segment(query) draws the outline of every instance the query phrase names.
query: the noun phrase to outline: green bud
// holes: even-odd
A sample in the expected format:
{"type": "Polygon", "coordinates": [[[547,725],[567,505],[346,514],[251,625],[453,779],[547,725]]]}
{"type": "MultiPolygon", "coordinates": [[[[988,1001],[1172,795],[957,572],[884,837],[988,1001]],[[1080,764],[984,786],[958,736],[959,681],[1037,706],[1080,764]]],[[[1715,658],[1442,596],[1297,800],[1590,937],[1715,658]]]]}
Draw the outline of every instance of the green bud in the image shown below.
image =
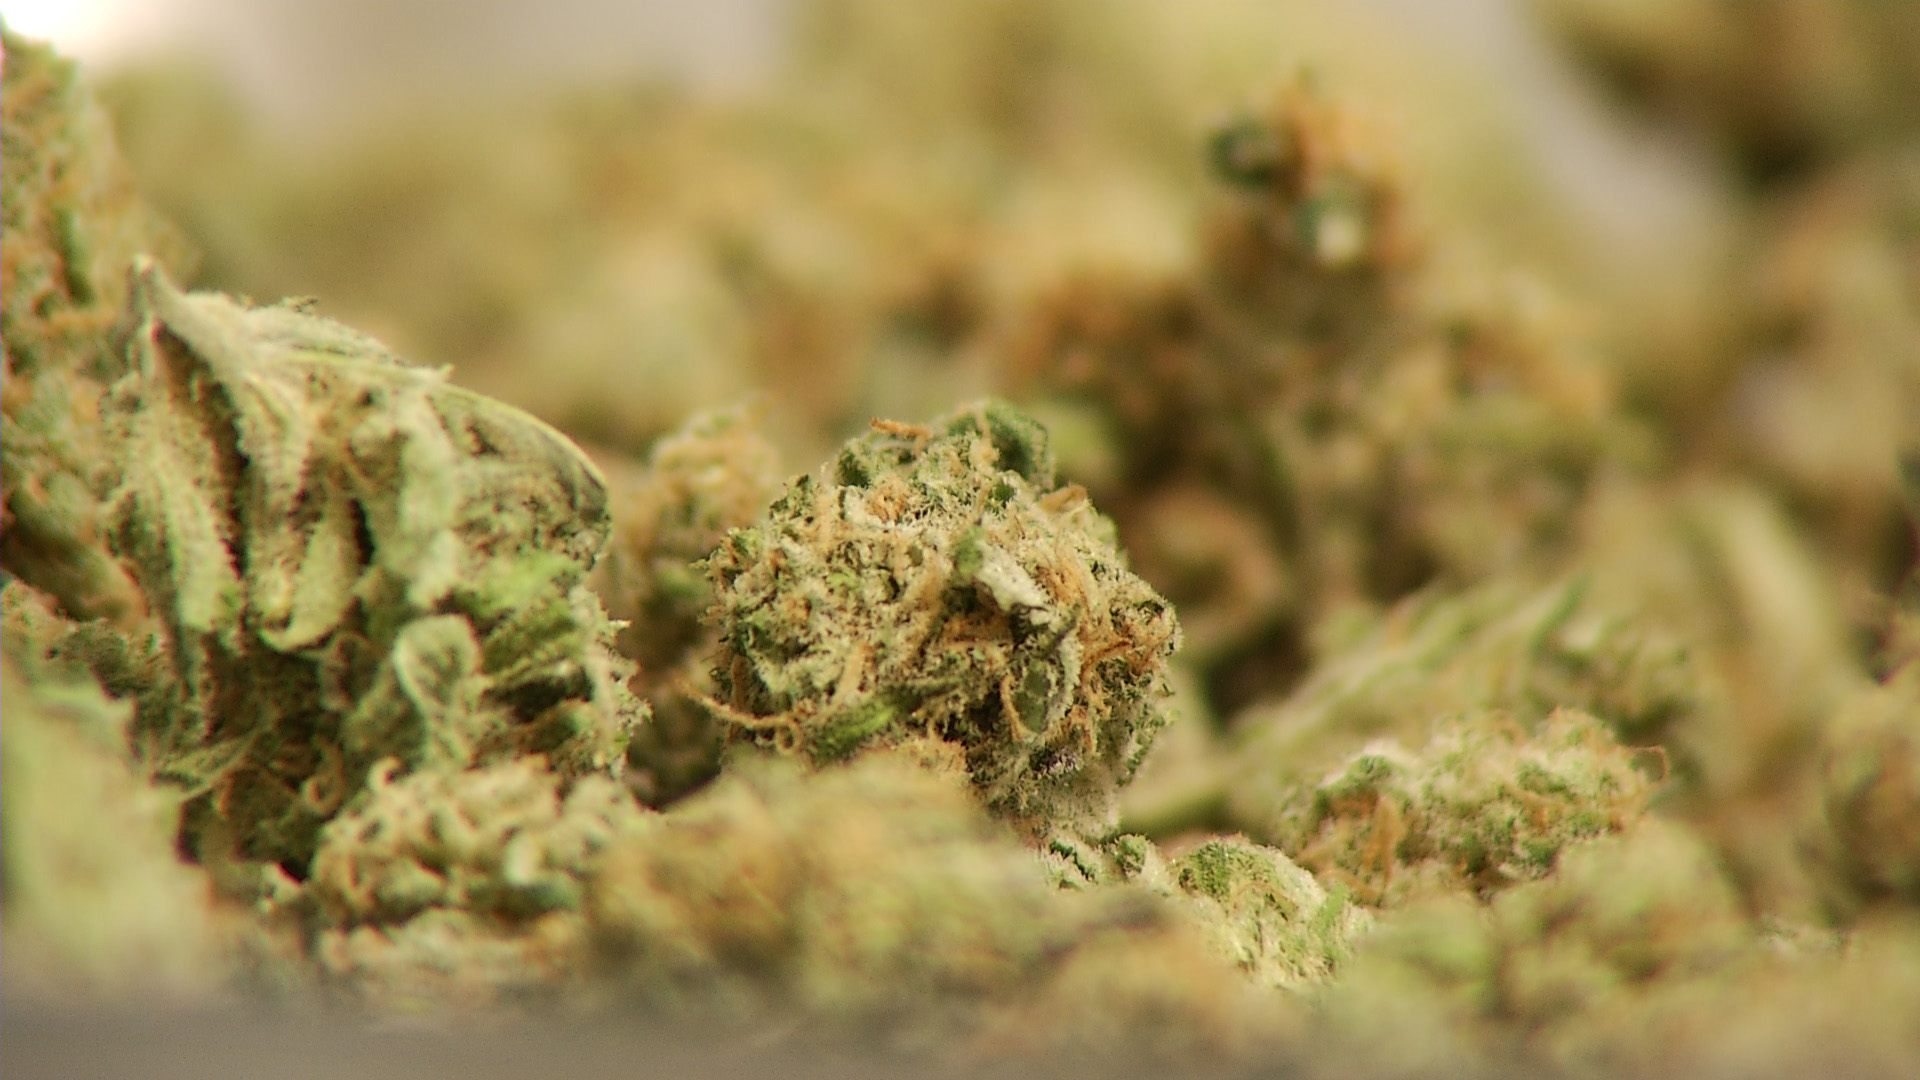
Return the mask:
{"type": "Polygon", "coordinates": [[[319,928],[342,933],[360,925],[402,924],[430,908],[444,908],[520,924],[551,911],[578,909],[586,875],[598,854],[621,836],[646,826],[649,817],[617,784],[604,778],[586,777],[563,794],[557,779],[538,759],[527,758],[468,772],[424,771],[397,777],[397,762],[390,760],[375,770],[360,797],[323,830],[301,903],[319,928]]]}
{"type": "Polygon", "coordinates": [[[15,665],[11,640],[0,686],[5,716],[0,728],[0,768],[4,768],[3,919],[8,994],[108,996],[206,994],[233,966],[222,946],[206,874],[181,862],[173,845],[178,816],[177,796],[144,785],[127,756],[124,729],[132,708],[105,696],[84,672],[74,681],[15,665]]]}
{"type": "Polygon", "coordinates": [[[1186,1046],[1199,1053],[1215,1039],[1245,1038],[1281,1006],[1235,973],[1182,918],[1179,905],[1138,886],[1115,884],[1078,891],[1058,890],[1037,854],[985,814],[963,780],[930,770],[911,753],[864,753],[841,767],[815,771],[776,757],[743,760],[710,786],[668,809],[653,827],[627,833],[603,854],[586,896],[599,973],[653,1008],[690,1001],[769,1006],[818,1026],[863,1032],[890,1046],[1017,1045],[1043,1050],[1186,1046]]]}
{"type": "Polygon", "coordinates": [[[1039,833],[1106,821],[1118,786],[1127,782],[1160,724],[1166,661],[1179,639],[1171,608],[1130,572],[1078,489],[1056,488],[1044,430],[1004,404],[986,401],[921,429],[889,424],[849,444],[819,476],[798,478],[760,524],[716,549],[707,562],[716,593],[711,619],[720,637],[718,706],[738,737],[823,760],[927,736],[959,746],[977,789],[990,807],[1039,833]]]}
{"type": "MultiPolygon", "coordinates": [[[[617,772],[637,707],[622,685],[625,667],[611,648],[612,627],[582,581],[611,531],[600,472],[565,438],[524,413],[447,384],[443,373],[411,367],[370,339],[293,307],[249,308],[220,295],[179,293],[156,266],[142,262],[135,276],[125,370],[106,398],[107,441],[124,464],[108,537],[165,630],[163,653],[140,669],[135,737],[153,771],[207,793],[187,808],[188,844],[216,834],[234,851],[201,850],[202,858],[277,861],[302,876],[319,827],[355,796],[375,762],[395,757],[405,769],[457,769],[527,753],[543,753],[564,776],[617,772]]],[[[88,662],[99,672],[127,664],[97,639],[88,662]]]]}
{"type": "Polygon", "coordinates": [[[1618,744],[1604,724],[1584,713],[1560,709],[1530,734],[1503,714],[1485,712],[1441,722],[1431,742],[1414,754],[1389,741],[1375,743],[1315,784],[1301,788],[1279,808],[1270,831],[1280,846],[1318,874],[1346,883],[1360,899],[1376,904],[1431,892],[1492,893],[1515,883],[1547,876],[1569,845],[1624,829],[1642,815],[1653,781],[1637,767],[1635,752],[1618,744]]]}
{"type": "Polygon", "coordinates": [[[1658,1060],[1670,1047],[1620,1036],[1621,1024],[1659,1024],[1666,990],[1697,986],[1724,996],[1756,944],[1731,885],[1706,845],[1682,828],[1650,820],[1625,834],[1571,850],[1554,876],[1511,889],[1486,908],[1446,895],[1383,916],[1323,1001],[1324,1044],[1374,1068],[1413,1064],[1455,1070],[1521,1059],[1558,1067],[1591,1067],[1598,1055],[1637,1050],[1658,1060]]]}
{"type": "Polygon", "coordinates": [[[1201,259],[1194,268],[1162,276],[1089,269],[1052,286],[1021,311],[999,366],[1004,386],[1081,420],[1077,426],[1105,444],[1097,454],[1079,448],[1068,460],[1112,512],[1140,573],[1178,607],[1211,706],[1223,719],[1295,687],[1328,620],[1354,609],[1394,603],[1430,584],[1460,587],[1518,570],[1559,569],[1574,543],[1580,509],[1602,461],[1627,459],[1636,430],[1615,412],[1610,371],[1591,356],[1570,313],[1537,278],[1433,260],[1408,208],[1413,185],[1364,113],[1299,81],[1278,93],[1269,106],[1222,129],[1209,146],[1214,172],[1228,184],[1199,240],[1201,259]]]}
{"type": "Polygon", "coordinates": [[[1850,923],[1872,906],[1910,906],[1920,901],[1920,717],[1920,661],[1909,661],[1891,675],[1885,684],[1859,692],[1838,711],[1821,734],[1817,807],[1803,828],[1819,894],[1830,918],[1850,923]]]}
{"type": "Polygon", "coordinates": [[[4,342],[5,392],[0,397],[0,486],[3,490],[7,534],[0,567],[54,596],[63,612],[82,618],[104,617],[131,626],[144,615],[144,599],[107,546],[104,501],[120,462],[96,433],[104,383],[118,367],[113,354],[113,327],[125,315],[127,269],[137,253],[153,253],[177,268],[192,263],[185,244],[138,196],[134,178],[118,157],[108,119],[83,88],[72,65],[47,48],[6,32],[4,74],[0,79],[0,144],[5,148],[0,188],[0,338],[4,342]]]}
{"type": "MultiPolygon", "coordinates": [[[[639,469],[612,471],[614,538],[592,581],[613,617],[628,622],[617,638],[621,652],[639,665],[632,686],[652,706],[653,722],[637,730],[628,751],[629,781],[645,802],[660,807],[709,781],[718,771],[723,732],[701,699],[713,689],[707,661],[714,647],[713,633],[699,621],[712,599],[708,577],[697,563],[733,531],[750,525],[779,491],[779,455],[746,412],[734,410],[698,415],[654,445],[639,469]]],[[[744,543],[751,534],[733,533],[735,543],[744,543]]]]}
{"type": "Polygon", "coordinates": [[[1353,903],[1344,889],[1328,890],[1281,852],[1234,837],[1207,841],[1173,861],[1167,871],[1197,915],[1214,948],[1263,985],[1299,989],[1328,980],[1352,948],[1352,942],[1372,924],[1367,912],[1353,903]]]}

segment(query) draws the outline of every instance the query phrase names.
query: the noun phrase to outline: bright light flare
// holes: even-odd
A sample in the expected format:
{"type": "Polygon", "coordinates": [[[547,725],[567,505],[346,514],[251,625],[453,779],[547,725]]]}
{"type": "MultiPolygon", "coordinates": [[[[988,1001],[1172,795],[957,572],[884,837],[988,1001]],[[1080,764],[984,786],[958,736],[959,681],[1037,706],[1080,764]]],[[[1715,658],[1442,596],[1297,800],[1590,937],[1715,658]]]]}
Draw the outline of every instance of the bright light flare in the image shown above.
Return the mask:
{"type": "Polygon", "coordinates": [[[139,49],[143,35],[155,26],[156,16],[175,6],[139,0],[0,0],[0,18],[12,32],[51,42],[62,54],[93,63],[119,57],[139,49]]]}

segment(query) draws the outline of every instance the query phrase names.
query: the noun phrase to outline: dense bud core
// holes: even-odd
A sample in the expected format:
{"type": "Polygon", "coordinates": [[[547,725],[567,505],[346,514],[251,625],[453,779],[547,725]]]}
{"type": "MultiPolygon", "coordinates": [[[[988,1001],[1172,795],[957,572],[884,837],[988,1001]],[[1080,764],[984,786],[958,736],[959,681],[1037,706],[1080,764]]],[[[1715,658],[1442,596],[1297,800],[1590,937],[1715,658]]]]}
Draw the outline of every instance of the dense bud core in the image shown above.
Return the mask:
{"type": "Polygon", "coordinates": [[[760,526],[735,532],[707,561],[716,593],[718,703],[738,736],[828,762],[867,748],[929,737],[957,746],[975,785],[993,810],[1038,832],[1102,822],[1160,726],[1166,664],[1180,637],[1171,607],[1127,568],[1107,524],[1076,487],[1058,487],[1044,429],[1007,405],[984,401],[923,428],[886,423],[846,445],[820,475],[797,478],[760,526]]]}
{"type": "Polygon", "coordinates": [[[616,772],[639,708],[620,684],[626,668],[610,649],[613,628],[581,582],[610,532],[604,482],[578,448],[528,414],[445,383],[443,372],[409,366],[366,337],[291,306],[250,308],[218,294],[178,292],[153,264],[136,263],[125,375],[110,387],[103,409],[105,437],[124,467],[111,501],[109,545],[140,587],[161,631],[139,642],[92,636],[55,647],[124,682],[138,701],[133,737],[150,769],[190,790],[185,843],[208,861],[230,854],[303,872],[320,827],[355,798],[378,763],[392,758],[404,769],[452,770],[538,752],[564,777],[616,772]]]}

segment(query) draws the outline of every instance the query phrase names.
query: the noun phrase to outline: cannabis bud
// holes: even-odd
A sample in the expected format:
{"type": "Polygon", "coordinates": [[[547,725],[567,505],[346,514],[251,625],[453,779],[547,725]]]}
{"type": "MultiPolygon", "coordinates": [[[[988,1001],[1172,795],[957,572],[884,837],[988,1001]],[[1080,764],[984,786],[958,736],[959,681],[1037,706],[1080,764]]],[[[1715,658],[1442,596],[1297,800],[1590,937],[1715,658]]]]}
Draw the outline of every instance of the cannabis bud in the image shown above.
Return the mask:
{"type": "Polygon", "coordinates": [[[538,758],[517,758],[462,772],[421,770],[400,778],[393,760],[374,770],[361,797],[321,831],[306,888],[287,910],[300,916],[309,954],[321,973],[343,988],[386,1007],[432,1008],[449,1002],[476,1005],[562,983],[580,964],[588,930],[580,913],[588,883],[606,849],[649,830],[654,822],[617,780],[587,775],[567,788],[538,758]]]}
{"type": "MultiPolygon", "coordinates": [[[[1449,1072],[1472,1072],[1493,1053],[1503,1060],[1539,1060],[1543,1071],[1569,1074],[1604,1052],[1669,1051],[1654,1034],[1623,1047],[1617,1033],[1625,1023],[1635,1032],[1681,1031],[1677,1016],[1700,1024],[1696,1010],[1724,1016],[1734,986],[1764,973],[1736,892],[1708,844],[1683,826],[1650,817],[1623,834],[1575,846],[1551,876],[1514,887],[1481,907],[1457,895],[1443,895],[1382,918],[1344,967],[1340,980],[1321,998],[1321,1021],[1332,1042],[1364,1047],[1369,1061],[1385,1046],[1416,1051],[1418,1062],[1444,1061],[1449,1072]]],[[[1754,1028],[1735,1027],[1750,1043],[1754,1028]]],[[[1658,1071],[1624,1064],[1626,1072],[1658,1071]]]]}
{"type": "Polygon", "coordinates": [[[1211,838],[1171,859],[1156,843],[1140,834],[1123,833],[1095,842],[1068,835],[1051,836],[1040,858],[1062,892],[1103,892],[1125,884],[1169,901],[1198,936],[1205,950],[1245,974],[1257,986],[1304,992],[1330,979],[1351,952],[1354,942],[1374,924],[1371,911],[1357,904],[1351,890],[1337,884],[1330,889],[1282,851],[1237,835],[1211,838]]]}
{"type": "Polygon", "coordinates": [[[54,597],[62,610],[77,617],[132,622],[145,612],[144,599],[105,545],[100,490],[115,461],[96,431],[99,406],[111,365],[111,330],[126,312],[126,267],[143,250],[178,270],[193,261],[184,240],[139,199],[136,180],[114,151],[111,122],[90,97],[71,62],[0,27],[4,92],[0,97],[0,184],[0,341],[6,381],[0,399],[0,526],[6,530],[0,569],[54,597]]]}
{"type": "Polygon", "coordinates": [[[1817,813],[1810,820],[1805,841],[1822,903],[1830,917],[1843,924],[1857,920],[1866,906],[1908,902],[1920,896],[1920,716],[1920,663],[1910,661],[1891,675],[1885,683],[1859,692],[1833,717],[1822,734],[1817,813]]]}
{"type": "Polygon", "coordinates": [[[734,529],[751,525],[782,488],[779,454],[744,411],[733,410],[698,415],[651,447],[642,468],[611,472],[614,535],[590,585],[608,602],[610,615],[627,623],[617,640],[621,652],[639,665],[630,687],[650,706],[653,721],[635,732],[627,753],[627,783],[648,805],[663,806],[711,780],[718,770],[723,741],[722,726],[702,702],[712,688],[707,664],[715,639],[701,619],[712,600],[710,583],[699,562],[734,529]]]}
{"type": "MultiPolygon", "coordinates": [[[[173,844],[177,805],[167,794],[142,784],[127,761],[123,731],[130,707],[106,696],[94,682],[15,662],[17,644],[10,625],[0,684],[0,768],[6,780],[0,791],[0,843],[4,844],[4,928],[9,992],[75,991],[134,995],[163,991],[198,993],[213,989],[226,971],[204,875],[178,861],[173,844]]],[[[25,598],[11,582],[4,592],[10,605],[25,598]]]]}
{"type": "Polygon", "coordinates": [[[1258,277],[1279,274],[1297,286],[1318,286],[1293,302],[1332,302],[1323,315],[1366,298],[1363,290],[1341,289],[1337,279],[1343,275],[1391,277],[1405,273],[1418,259],[1421,247],[1407,205],[1407,182],[1392,144],[1364,112],[1319,94],[1305,79],[1286,87],[1267,108],[1254,111],[1218,129],[1207,146],[1211,171],[1237,195],[1237,206],[1217,222],[1211,239],[1216,265],[1234,285],[1252,286],[1258,277]]]}
{"type": "Polygon", "coordinates": [[[1473,891],[1488,896],[1512,884],[1549,875],[1563,851],[1578,842],[1623,830],[1641,817],[1654,782],[1636,767],[1636,752],[1617,743],[1603,721],[1574,709],[1559,709],[1529,732],[1506,713],[1483,711],[1442,719],[1429,743],[1416,755],[1390,739],[1375,742],[1283,806],[1273,829],[1283,847],[1313,871],[1345,883],[1365,902],[1389,902],[1424,893],[1473,891]]]}
{"type": "Polygon", "coordinates": [[[152,770],[189,788],[187,842],[205,857],[277,862],[303,877],[319,828],[365,789],[371,769],[390,758],[406,769],[456,770],[538,752],[564,777],[617,771],[638,706],[622,686],[623,666],[611,648],[613,628],[583,581],[611,531],[604,482],[575,445],[528,414],[447,384],[443,372],[407,365],[370,339],[292,306],[249,308],[219,294],[182,294],[150,262],[136,264],[125,374],[110,389],[102,413],[123,472],[111,500],[110,548],[131,571],[157,618],[156,632],[120,643],[75,639],[96,670],[119,668],[140,704],[132,735],[152,770]]]}
{"type": "Polygon", "coordinates": [[[1037,833],[1103,821],[1161,725],[1166,663],[1180,637],[1171,607],[1127,568],[1109,529],[1076,486],[1058,487],[1044,429],[1004,403],[988,401],[961,410],[925,428],[886,423],[846,445],[819,476],[800,476],[755,528],[735,531],[707,560],[717,599],[709,614],[719,630],[716,704],[738,737],[825,762],[874,746],[930,739],[956,747],[987,806],[1037,833]]]}

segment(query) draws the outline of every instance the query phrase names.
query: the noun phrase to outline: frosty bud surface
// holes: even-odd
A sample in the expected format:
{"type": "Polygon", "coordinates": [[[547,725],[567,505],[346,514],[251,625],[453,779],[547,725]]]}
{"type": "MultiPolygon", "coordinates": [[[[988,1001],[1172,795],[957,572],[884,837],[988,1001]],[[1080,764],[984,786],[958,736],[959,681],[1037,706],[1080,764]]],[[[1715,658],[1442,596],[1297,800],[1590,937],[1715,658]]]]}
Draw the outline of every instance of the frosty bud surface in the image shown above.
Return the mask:
{"type": "Polygon", "coordinates": [[[1389,739],[1374,743],[1281,806],[1272,829],[1280,845],[1315,872],[1348,885],[1360,899],[1375,903],[1438,892],[1489,892],[1549,874],[1569,845],[1622,830],[1642,816],[1654,781],[1636,766],[1636,752],[1619,744],[1602,722],[1586,713],[1562,708],[1530,732],[1504,713],[1486,711],[1442,721],[1428,745],[1412,753],[1389,739]]]}
{"type": "Polygon", "coordinates": [[[182,294],[149,262],[135,271],[125,368],[105,401],[106,436],[123,464],[108,537],[161,623],[142,675],[134,737],[153,771],[204,797],[188,807],[188,842],[213,830],[231,841],[232,855],[304,871],[318,828],[352,799],[377,761],[395,757],[405,769],[460,769],[522,754],[542,753],[564,777],[616,772],[638,707],[621,683],[625,668],[611,648],[612,626],[582,581],[610,534],[606,489],[597,469],[568,439],[523,412],[446,383],[444,372],[410,366],[370,339],[290,305],[253,309],[219,294],[182,294]]]}
{"type": "Polygon", "coordinates": [[[1209,838],[1171,858],[1149,838],[1125,832],[1096,844],[1068,836],[1051,837],[1041,857],[1058,887],[1067,892],[1108,892],[1121,882],[1138,886],[1173,903],[1213,956],[1242,971],[1252,986],[1304,992],[1328,981],[1349,954],[1356,939],[1372,925],[1372,912],[1356,904],[1350,890],[1337,885],[1330,889],[1281,851],[1238,835],[1209,838]]]}
{"type": "Polygon", "coordinates": [[[824,762],[926,735],[961,747],[973,784],[991,809],[1035,832],[1102,822],[1161,725],[1166,663],[1180,637],[1171,607],[1128,569],[1108,527],[1076,487],[1058,487],[1044,429],[1011,407],[988,400],[921,428],[884,422],[848,444],[820,474],[798,478],[758,527],[734,532],[707,561],[717,596],[710,616],[719,633],[717,702],[737,737],[824,762]]]}
{"type": "Polygon", "coordinates": [[[1372,924],[1368,912],[1352,903],[1345,890],[1327,890],[1307,871],[1278,851],[1234,836],[1207,841],[1171,862],[1170,873],[1215,949],[1263,985],[1299,990],[1327,980],[1350,951],[1354,939],[1372,924]]]}
{"type": "Polygon", "coordinates": [[[526,757],[463,772],[423,771],[397,776],[397,760],[376,767],[359,799],[321,831],[310,879],[289,910],[307,938],[307,953],[320,974],[359,999],[388,1007],[427,1009],[494,1004],[505,994],[551,990],[580,969],[587,928],[580,912],[588,881],[602,853],[622,838],[647,830],[651,820],[616,781],[594,775],[569,788],[537,758],[526,757]]]}
{"type": "Polygon", "coordinates": [[[47,592],[72,616],[132,623],[145,613],[143,598],[105,546],[101,497],[117,464],[96,433],[101,396],[111,368],[111,331],[125,310],[127,268],[136,254],[147,252],[178,268],[191,261],[184,241],[139,198],[135,179],[117,154],[108,119],[86,91],[73,65],[39,44],[4,33],[4,75],[0,82],[0,145],[5,146],[0,181],[0,341],[4,346],[5,388],[0,397],[0,498],[6,538],[0,568],[47,592]]]}

